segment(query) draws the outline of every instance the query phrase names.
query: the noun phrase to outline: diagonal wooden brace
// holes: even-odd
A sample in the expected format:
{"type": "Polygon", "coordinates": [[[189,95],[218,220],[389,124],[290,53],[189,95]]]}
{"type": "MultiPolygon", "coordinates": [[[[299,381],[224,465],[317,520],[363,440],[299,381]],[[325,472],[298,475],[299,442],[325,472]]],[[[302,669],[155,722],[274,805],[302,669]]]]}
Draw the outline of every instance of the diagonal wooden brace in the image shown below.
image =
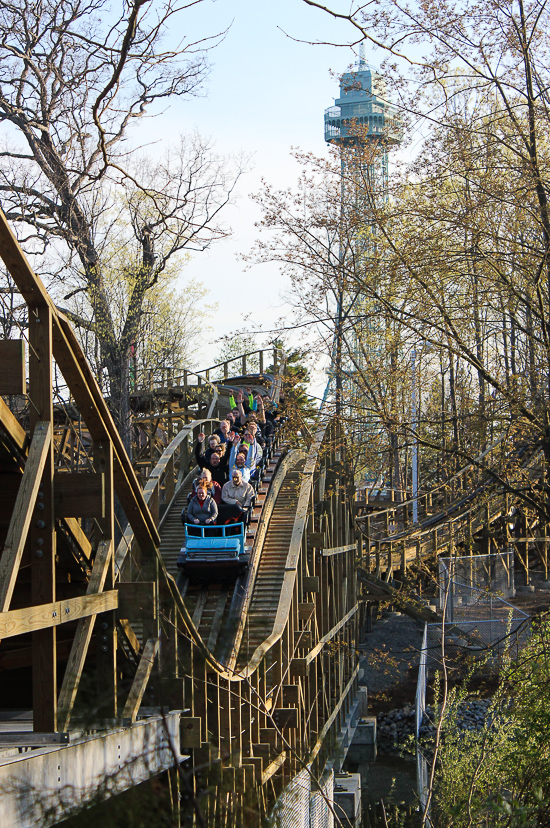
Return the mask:
{"type": "Polygon", "coordinates": [[[9,527],[3,553],[0,562],[0,612],[6,612],[9,608],[31,521],[43,472],[48,455],[52,438],[52,425],[48,422],[38,422],[30,446],[28,456],[9,527]]]}

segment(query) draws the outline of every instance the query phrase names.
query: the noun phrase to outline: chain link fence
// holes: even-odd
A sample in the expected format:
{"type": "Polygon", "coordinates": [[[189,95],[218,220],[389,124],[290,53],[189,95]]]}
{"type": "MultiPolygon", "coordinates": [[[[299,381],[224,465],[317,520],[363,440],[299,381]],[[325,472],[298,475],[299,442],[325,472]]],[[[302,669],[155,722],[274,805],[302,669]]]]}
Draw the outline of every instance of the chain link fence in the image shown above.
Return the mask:
{"type": "MultiPolygon", "coordinates": [[[[516,658],[530,633],[529,615],[513,605],[506,599],[515,597],[513,552],[507,551],[482,555],[441,558],[438,563],[439,607],[443,616],[440,623],[426,624],[420,656],[416,700],[417,786],[421,807],[425,810],[428,794],[429,765],[419,746],[420,729],[426,710],[426,693],[431,675],[441,668],[443,655],[449,661],[457,661],[465,654],[488,654],[494,662],[504,658],[516,658]]],[[[427,818],[426,825],[432,824],[427,818]]]]}
{"type": "Polygon", "coordinates": [[[269,822],[270,828],[334,828],[334,773],[329,771],[318,786],[313,782],[308,768],[298,773],[280,795],[274,808],[269,822]]]}
{"type": "Polygon", "coordinates": [[[445,623],[429,624],[427,628],[427,648],[429,667],[436,661],[440,661],[443,630],[445,631],[445,652],[450,657],[454,657],[465,648],[473,652],[490,650],[493,658],[516,657],[529,633],[528,615],[505,599],[515,596],[514,577],[514,557],[512,551],[482,555],[441,558],[438,563],[439,606],[445,623]]]}

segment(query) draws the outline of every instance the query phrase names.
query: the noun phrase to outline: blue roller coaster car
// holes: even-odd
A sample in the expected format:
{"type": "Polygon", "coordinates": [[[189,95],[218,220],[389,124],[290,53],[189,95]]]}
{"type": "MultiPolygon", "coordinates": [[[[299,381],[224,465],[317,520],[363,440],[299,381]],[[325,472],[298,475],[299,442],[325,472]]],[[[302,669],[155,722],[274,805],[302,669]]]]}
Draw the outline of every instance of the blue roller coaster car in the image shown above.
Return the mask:
{"type": "Polygon", "coordinates": [[[177,560],[177,566],[188,574],[201,571],[203,574],[216,573],[221,570],[228,574],[234,571],[238,574],[247,568],[249,560],[249,555],[245,547],[245,528],[242,522],[218,526],[185,524],[185,545],[181,550],[177,560]]]}

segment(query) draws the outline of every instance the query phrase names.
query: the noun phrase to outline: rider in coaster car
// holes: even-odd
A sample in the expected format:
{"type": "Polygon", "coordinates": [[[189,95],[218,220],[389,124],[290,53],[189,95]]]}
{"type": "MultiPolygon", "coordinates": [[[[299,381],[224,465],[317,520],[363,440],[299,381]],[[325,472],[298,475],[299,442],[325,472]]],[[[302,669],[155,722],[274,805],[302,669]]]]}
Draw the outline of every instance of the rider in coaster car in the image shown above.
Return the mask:
{"type": "Polygon", "coordinates": [[[198,484],[196,496],[190,502],[187,508],[187,522],[196,524],[207,525],[214,524],[218,515],[218,508],[213,498],[207,492],[205,485],[198,484]]]}
{"type": "Polygon", "coordinates": [[[204,468],[194,480],[192,486],[192,490],[188,496],[187,500],[190,501],[196,494],[197,487],[201,484],[205,486],[209,495],[212,496],[218,506],[221,502],[221,486],[215,481],[213,481],[211,471],[208,469],[204,468]]]}
{"type": "Polygon", "coordinates": [[[212,479],[222,486],[227,480],[229,460],[229,453],[226,449],[227,444],[221,444],[216,446],[209,455],[208,451],[202,454],[201,447],[205,437],[204,433],[201,432],[198,436],[198,441],[195,447],[195,456],[198,467],[209,469],[212,475],[212,479]]]}

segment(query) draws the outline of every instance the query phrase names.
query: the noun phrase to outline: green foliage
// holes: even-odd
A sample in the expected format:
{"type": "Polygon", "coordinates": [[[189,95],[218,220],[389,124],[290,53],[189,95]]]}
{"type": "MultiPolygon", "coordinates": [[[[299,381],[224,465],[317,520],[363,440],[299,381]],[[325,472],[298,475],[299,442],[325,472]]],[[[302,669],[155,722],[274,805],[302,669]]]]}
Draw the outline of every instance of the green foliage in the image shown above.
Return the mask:
{"type": "MultiPolygon", "coordinates": [[[[307,392],[310,380],[310,373],[305,361],[307,357],[307,351],[302,349],[294,349],[286,350],[282,340],[275,340],[273,345],[284,352],[286,365],[283,386],[283,391],[286,412],[290,414],[295,413],[310,426],[316,421],[318,414],[318,408],[315,402],[307,392]]],[[[269,373],[274,368],[271,364],[267,369],[269,373]]]]}
{"type": "Polygon", "coordinates": [[[499,689],[495,696],[484,728],[478,732],[459,730],[456,725],[456,708],[451,699],[448,708],[436,779],[434,810],[435,824],[451,828],[481,828],[487,826],[518,826],[536,828],[550,823],[550,623],[546,620],[537,630],[517,661],[504,668],[499,689]]]}
{"type": "MultiPolygon", "coordinates": [[[[260,346],[258,345],[255,333],[242,330],[225,337],[216,362],[230,362],[240,356],[257,351],[260,346]]],[[[250,373],[259,373],[259,355],[251,356],[247,361],[247,371],[250,373]]],[[[230,377],[241,374],[241,366],[239,362],[235,362],[228,367],[230,377]]],[[[220,368],[220,379],[223,375],[223,370],[220,368]]]]}

